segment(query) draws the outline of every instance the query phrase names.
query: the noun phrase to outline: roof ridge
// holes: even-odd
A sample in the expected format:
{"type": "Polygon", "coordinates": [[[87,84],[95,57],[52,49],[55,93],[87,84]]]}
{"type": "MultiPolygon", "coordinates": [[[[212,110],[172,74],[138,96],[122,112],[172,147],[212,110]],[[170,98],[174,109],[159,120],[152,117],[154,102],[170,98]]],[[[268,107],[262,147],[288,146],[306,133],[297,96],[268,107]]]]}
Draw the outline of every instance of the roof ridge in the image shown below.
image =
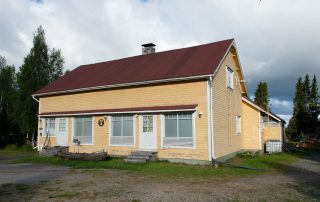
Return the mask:
{"type": "Polygon", "coordinates": [[[218,43],[220,43],[228,41],[234,41],[234,38],[229,38],[231,39],[227,39],[214,42],[202,44],[196,45],[180,48],[173,49],[157,52],[151,54],[137,55],[115,59],[110,60],[106,61],[99,62],[93,63],[91,63],[80,65],[79,66],[74,69],[76,69],[80,67],[85,67],[87,66],[101,64],[111,62],[115,62],[121,60],[134,58],[147,56],[160,54],[162,53],[166,53],[174,51],[186,49],[195,48],[203,46],[212,45],[218,43]]]}

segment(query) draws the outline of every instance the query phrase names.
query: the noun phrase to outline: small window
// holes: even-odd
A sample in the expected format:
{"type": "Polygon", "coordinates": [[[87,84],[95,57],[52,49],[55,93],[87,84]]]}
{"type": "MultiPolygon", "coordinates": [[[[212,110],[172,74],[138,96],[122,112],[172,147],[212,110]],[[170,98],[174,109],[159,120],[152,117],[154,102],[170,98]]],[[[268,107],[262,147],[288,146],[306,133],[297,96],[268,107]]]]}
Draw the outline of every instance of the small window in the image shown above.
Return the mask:
{"type": "Polygon", "coordinates": [[[227,87],[231,88],[232,90],[234,87],[233,78],[234,74],[233,70],[231,68],[227,67],[226,70],[226,83],[227,87]]]}
{"type": "Polygon", "coordinates": [[[110,143],[111,145],[130,146],[134,145],[134,131],[133,120],[133,116],[112,116],[111,119],[111,132],[110,143]]]}
{"type": "Polygon", "coordinates": [[[179,113],[177,114],[166,114],[164,118],[164,129],[163,146],[166,147],[194,147],[193,127],[192,114],[190,113],[179,113]]]}
{"type": "Polygon", "coordinates": [[[80,144],[92,144],[92,117],[76,117],[78,118],[74,118],[74,139],[78,139],[80,142],[80,144]]]}
{"type": "Polygon", "coordinates": [[[242,130],[241,123],[242,125],[241,120],[241,116],[236,116],[236,132],[238,135],[241,134],[242,131],[240,130],[242,130]]]}
{"type": "Polygon", "coordinates": [[[46,129],[45,131],[46,135],[54,136],[55,134],[55,118],[46,118],[46,129]]]}
{"type": "Polygon", "coordinates": [[[145,133],[149,132],[153,132],[153,116],[151,115],[145,115],[147,116],[143,116],[143,132],[145,133]]]}
{"type": "Polygon", "coordinates": [[[59,132],[66,132],[66,119],[60,119],[59,122],[59,132]]]}

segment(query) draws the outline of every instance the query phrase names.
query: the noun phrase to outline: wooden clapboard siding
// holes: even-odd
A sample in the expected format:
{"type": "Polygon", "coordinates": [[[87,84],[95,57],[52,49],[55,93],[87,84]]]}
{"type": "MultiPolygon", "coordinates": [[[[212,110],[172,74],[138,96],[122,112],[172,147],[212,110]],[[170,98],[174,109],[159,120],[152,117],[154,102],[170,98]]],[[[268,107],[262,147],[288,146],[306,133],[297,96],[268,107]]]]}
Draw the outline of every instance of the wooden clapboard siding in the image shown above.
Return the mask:
{"type": "Polygon", "coordinates": [[[242,120],[243,142],[243,149],[248,150],[260,150],[260,142],[259,127],[260,123],[259,122],[260,111],[258,109],[251,106],[247,103],[246,102],[242,102],[243,116],[242,120]]]}
{"type": "MultiPolygon", "coordinates": [[[[50,112],[69,111],[103,109],[139,107],[177,105],[198,104],[195,114],[196,136],[196,145],[195,149],[161,149],[161,131],[160,114],[156,115],[157,127],[157,144],[158,156],[161,158],[178,158],[189,159],[208,160],[208,135],[207,126],[208,122],[207,115],[207,80],[199,80],[156,85],[151,85],[132,87],[112,89],[90,92],[85,92],[72,94],[43,97],[40,98],[40,113],[50,112]],[[200,119],[197,115],[200,111],[204,113],[200,119]]],[[[109,122],[110,116],[101,128],[97,123],[99,119],[104,119],[104,116],[95,116],[94,121],[94,144],[80,146],[80,152],[94,152],[102,150],[106,150],[109,154],[116,155],[127,155],[133,150],[139,150],[139,118],[135,116],[135,144],[133,147],[119,146],[109,146],[109,122]]],[[[72,142],[72,135],[73,125],[72,118],[69,118],[69,139],[70,151],[74,150],[72,142]]]]}
{"type": "Polygon", "coordinates": [[[214,154],[216,158],[222,157],[231,153],[239,151],[242,149],[242,134],[236,134],[236,116],[242,116],[242,102],[241,85],[236,82],[242,80],[241,76],[239,72],[240,68],[236,62],[237,59],[235,55],[229,52],[226,56],[213,80],[212,89],[213,109],[213,122],[214,150],[214,154]],[[226,83],[226,68],[227,66],[233,70],[234,74],[234,89],[232,90],[228,89],[226,83]]]}
{"type": "Polygon", "coordinates": [[[110,108],[132,108],[137,107],[160,106],[173,105],[196,104],[202,104],[205,102],[206,90],[204,81],[197,81],[193,82],[185,82],[157,85],[153,85],[125,88],[121,88],[89,92],[85,92],[73,94],[44,97],[40,98],[41,102],[40,113],[50,112],[71,111],[90,110],[110,108]]]}

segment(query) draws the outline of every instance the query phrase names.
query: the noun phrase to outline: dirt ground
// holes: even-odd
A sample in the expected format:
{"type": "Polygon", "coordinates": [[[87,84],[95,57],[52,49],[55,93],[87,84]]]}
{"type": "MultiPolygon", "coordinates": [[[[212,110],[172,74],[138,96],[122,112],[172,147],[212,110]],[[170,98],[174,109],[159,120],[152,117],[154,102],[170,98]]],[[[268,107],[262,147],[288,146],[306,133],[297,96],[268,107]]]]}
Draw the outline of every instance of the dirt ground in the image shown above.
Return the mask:
{"type": "Polygon", "coordinates": [[[0,201],[320,201],[320,156],[313,155],[305,158],[294,164],[284,173],[268,174],[259,176],[224,178],[208,181],[181,179],[163,179],[148,177],[133,172],[107,169],[101,170],[79,170],[58,166],[34,164],[8,164],[3,160],[8,160],[8,158],[0,157],[0,201]]]}

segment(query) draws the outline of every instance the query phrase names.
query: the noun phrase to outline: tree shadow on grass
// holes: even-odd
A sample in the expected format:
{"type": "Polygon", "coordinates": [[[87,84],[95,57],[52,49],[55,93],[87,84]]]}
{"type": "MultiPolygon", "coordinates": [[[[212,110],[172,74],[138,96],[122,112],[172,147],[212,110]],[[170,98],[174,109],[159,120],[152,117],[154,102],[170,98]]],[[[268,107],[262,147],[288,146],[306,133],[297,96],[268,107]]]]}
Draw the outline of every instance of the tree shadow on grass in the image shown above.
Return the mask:
{"type": "Polygon", "coordinates": [[[283,175],[293,180],[293,183],[288,184],[288,187],[308,197],[312,200],[320,200],[320,157],[318,152],[302,156],[299,161],[290,165],[282,163],[270,162],[266,160],[264,163],[280,172],[283,175]]]}

